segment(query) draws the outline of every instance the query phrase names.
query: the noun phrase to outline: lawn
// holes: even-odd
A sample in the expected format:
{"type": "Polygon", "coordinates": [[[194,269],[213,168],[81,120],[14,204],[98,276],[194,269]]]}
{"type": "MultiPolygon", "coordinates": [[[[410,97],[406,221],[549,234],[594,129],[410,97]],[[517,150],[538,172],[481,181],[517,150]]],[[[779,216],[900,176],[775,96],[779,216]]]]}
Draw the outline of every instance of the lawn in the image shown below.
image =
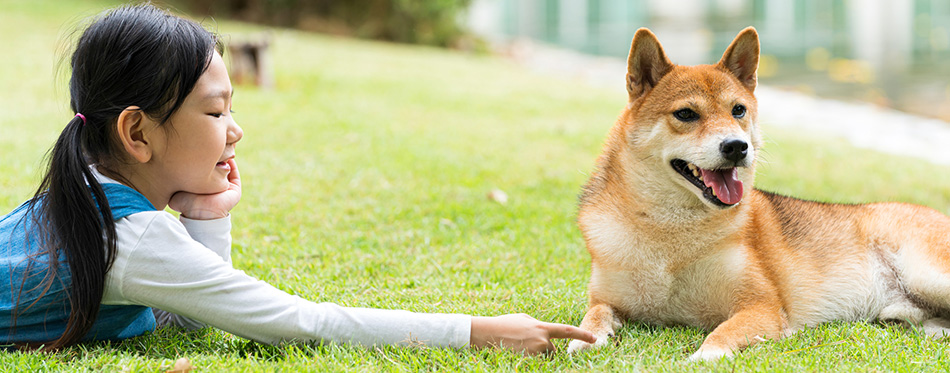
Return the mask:
{"type": "MultiPolygon", "coordinates": [[[[284,30],[272,30],[276,85],[272,91],[237,85],[234,100],[235,116],[246,133],[237,150],[244,184],[244,199],[233,212],[234,266],[300,297],[352,306],[485,315],[524,312],[547,321],[578,324],[585,313],[589,259],[575,223],[577,195],[626,96],[618,75],[618,90],[594,87],[563,77],[538,75],[501,58],[428,48],[356,40],[284,30]],[[485,196],[495,188],[508,194],[508,204],[495,203],[485,196]]],[[[1,353],[0,368],[20,371],[51,370],[163,371],[185,356],[201,371],[511,371],[714,370],[767,371],[950,370],[947,341],[929,341],[915,332],[890,325],[839,322],[803,332],[782,341],[761,343],[726,361],[689,365],[684,359],[700,345],[705,333],[697,329],[626,325],[609,347],[576,356],[563,354],[567,341],[557,341],[558,353],[534,358],[502,351],[411,348],[368,349],[336,346],[263,346],[210,328],[190,333],[167,329],[119,343],[86,344],[55,354],[1,353]]],[[[59,42],[85,18],[110,5],[109,1],[0,0],[0,43],[6,52],[0,63],[0,211],[6,213],[29,196],[40,178],[44,154],[70,117],[64,75],[56,75],[59,42]]],[[[950,168],[915,160],[856,149],[844,143],[765,126],[768,141],[757,181],[760,188],[826,201],[849,202],[888,200],[912,202],[950,212],[950,168]]],[[[204,22],[233,40],[261,31],[260,27],[220,20],[204,22]]]]}

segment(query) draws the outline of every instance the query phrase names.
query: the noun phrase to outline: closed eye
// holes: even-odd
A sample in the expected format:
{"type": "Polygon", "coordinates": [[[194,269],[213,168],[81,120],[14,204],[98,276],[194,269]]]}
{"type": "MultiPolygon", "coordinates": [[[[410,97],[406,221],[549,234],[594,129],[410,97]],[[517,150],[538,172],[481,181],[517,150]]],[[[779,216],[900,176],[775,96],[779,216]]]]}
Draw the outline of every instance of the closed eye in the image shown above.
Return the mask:
{"type": "MultiPolygon", "coordinates": [[[[216,118],[219,118],[225,114],[223,113],[209,113],[208,115],[212,116],[216,118]]],[[[234,112],[236,111],[232,110],[227,111],[231,114],[236,113],[234,112]]]]}

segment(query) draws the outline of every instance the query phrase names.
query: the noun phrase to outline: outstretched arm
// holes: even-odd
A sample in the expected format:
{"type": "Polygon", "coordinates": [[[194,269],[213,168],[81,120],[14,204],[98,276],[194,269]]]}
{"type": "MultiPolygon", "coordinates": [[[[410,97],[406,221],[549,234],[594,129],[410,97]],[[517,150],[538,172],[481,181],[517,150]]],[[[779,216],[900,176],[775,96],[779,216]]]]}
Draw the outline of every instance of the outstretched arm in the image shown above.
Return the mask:
{"type": "MultiPolygon", "coordinates": [[[[120,249],[107,279],[107,288],[103,304],[138,304],[160,309],[257,341],[272,344],[293,340],[344,343],[369,346],[377,345],[422,343],[431,346],[466,347],[470,340],[471,317],[465,315],[419,314],[405,311],[342,307],[331,303],[314,303],[289,294],[233,268],[226,260],[192,238],[179,221],[169,214],[157,211],[131,215],[130,220],[142,220],[117,229],[132,232],[119,233],[120,249]]],[[[206,224],[227,223],[227,219],[208,221],[206,224]]],[[[221,228],[220,235],[227,235],[229,225],[221,228]]]]}

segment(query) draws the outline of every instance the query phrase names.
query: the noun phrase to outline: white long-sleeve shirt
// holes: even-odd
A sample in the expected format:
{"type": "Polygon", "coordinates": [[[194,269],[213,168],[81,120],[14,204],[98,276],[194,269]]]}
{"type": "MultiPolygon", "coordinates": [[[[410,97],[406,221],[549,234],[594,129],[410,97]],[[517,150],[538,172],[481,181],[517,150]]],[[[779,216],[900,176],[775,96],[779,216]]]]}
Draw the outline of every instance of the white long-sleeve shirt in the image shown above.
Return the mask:
{"type": "MultiPolygon", "coordinates": [[[[425,314],[405,311],[342,307],[331,303],[315,303],[287,293],[232,267],[230,259],[230,217],[214,220],[177,219],[165,211],[149,211],[130,215],[116,221],[117,245],[115,260],[106,277],[102,305],[145,305],[165,312],[156,312],[159,323],[166,322],[193,328],[206,324],[249,339],[271,344],[287,341],[315,341],[356,344],[362,346],[413,344],[423,343],[428,346],[465,347],[470,343],[471,316],[459,314],[425,314]]],[[[115,181],[96,173],[100,183],[115,183],[115,181]]]]}

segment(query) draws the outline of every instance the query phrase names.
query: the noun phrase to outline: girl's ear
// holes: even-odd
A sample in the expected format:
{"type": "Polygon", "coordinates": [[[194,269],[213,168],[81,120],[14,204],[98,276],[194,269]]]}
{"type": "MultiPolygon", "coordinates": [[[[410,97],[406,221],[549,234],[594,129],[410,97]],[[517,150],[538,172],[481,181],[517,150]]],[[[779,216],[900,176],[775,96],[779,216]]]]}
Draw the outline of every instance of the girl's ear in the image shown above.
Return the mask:
{"type": "Polygon", "coordinates": [[[121,143],[126,152],[136,161],[140,163],[146,163],[151,159],[153,150],[148,133],[151,129],[155,128],[156,124],[136,106],[129,106],[119,114],[116,125],[117,133],[121,143]]]}

